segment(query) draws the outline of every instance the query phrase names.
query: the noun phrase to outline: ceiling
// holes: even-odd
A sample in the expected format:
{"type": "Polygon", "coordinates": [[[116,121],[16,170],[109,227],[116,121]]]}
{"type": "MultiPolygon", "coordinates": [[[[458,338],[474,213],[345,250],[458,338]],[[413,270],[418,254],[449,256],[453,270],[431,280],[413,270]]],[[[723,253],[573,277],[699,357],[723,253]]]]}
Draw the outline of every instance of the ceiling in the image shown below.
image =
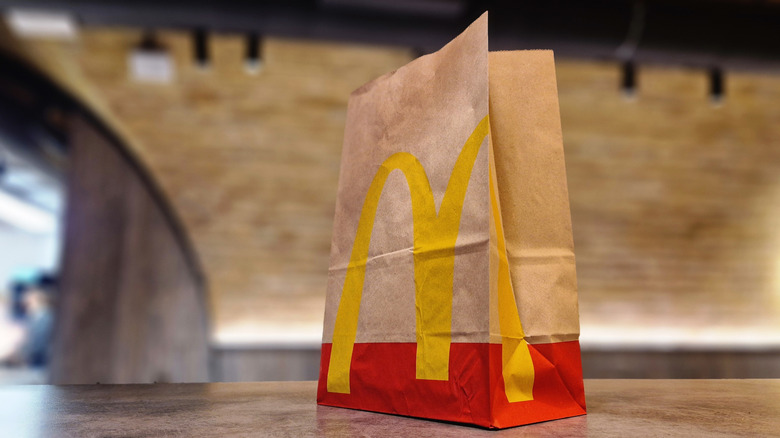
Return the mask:
{"type": "Polygon", "coordinates": [[[218,1],[196,0],[182,1],[120,0],[109,2],[93,0],[0,0],[0,7],[42,8],[70,12],[85,26],[125,26],[152,29],[162,28],[197,29],[218,32],[243,32],[263,35],[332,40],[413,47],[423,53],[435,51],[456,35],[469,23],[486,10],[491,14],[491,49],[549,48],[560,57],[613,60],[707,68],[716,67],[735,70],[780,71],[780,2],[723,0],[709,1],[687,0],[683,1],[559,0],[524,2],[505,0],[481,1],[453,0],[290,0],[261,1],[227,0],[218,1]]]}

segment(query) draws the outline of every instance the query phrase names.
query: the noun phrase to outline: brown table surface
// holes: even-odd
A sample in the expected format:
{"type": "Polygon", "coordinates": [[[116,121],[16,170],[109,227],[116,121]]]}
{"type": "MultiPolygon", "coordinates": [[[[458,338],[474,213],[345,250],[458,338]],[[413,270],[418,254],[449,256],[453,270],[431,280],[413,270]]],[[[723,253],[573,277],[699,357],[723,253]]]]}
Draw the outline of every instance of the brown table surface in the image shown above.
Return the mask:
{"type": "Polygon", "coordinates": [[[315,405],[315,382],[276,382],[188,384],[53,386],[37,385],[0,387],[0,437],[39,436],[105,437],[116,436],[278,436],[305,437],[402,436],[406,437],[503,436],[564,437],[597,436],[633,437],[665,436],[738,436],[755,437],[780,436],[780,380],[585,380],[588,415],[498,431],[490,431],[467,426],[315,405]]]}

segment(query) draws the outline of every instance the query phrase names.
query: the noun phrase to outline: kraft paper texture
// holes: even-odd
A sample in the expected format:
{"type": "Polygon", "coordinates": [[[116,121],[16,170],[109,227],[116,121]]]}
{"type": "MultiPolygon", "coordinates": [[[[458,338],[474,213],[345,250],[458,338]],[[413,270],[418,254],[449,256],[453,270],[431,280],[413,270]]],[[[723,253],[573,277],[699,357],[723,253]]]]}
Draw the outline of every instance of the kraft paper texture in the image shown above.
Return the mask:
{"type": "MultiPolygon", "coordinates": [[[[488,69],[487,22],[485,17],[472,25],[463,35],[433,55],[423,57],[356,90],[349,101],[337,200],[330,262],[323,342],[331,342],[338,307],[362,209],[372,180],[383,162],[396,152],[408,152],[420,161],[430,183],[437,210],[440,206],[458,155],[472,132],[488,113],[488,69]]],[[[412,206],[409,187],[403,173],[396,170],[389,175],[382,191],[371,236],[364,286],[360,305],[356,342],[415,342],[415,286],[414,279],[412,206]]],[[[489,337],[488,290],[489,199],[488,194],[488,146],[485,138],[473,167],[465,196],[455,248],[454,290],[452,294],[452,342],[487,342],[489,337]]]]}
{"type": "Polygon", "coordinates": [[[580,360],[576,273],[553,56],[551,51],[488,52],[487,13],[441,50],[423,57],[356,90],[349,100],[330,261],[318,398],[320,404],[471,423],[494,429],[585,414],[585,403],[580,360]]]}
{"type": "Polygon", "coordinates": [[[503,377],[508,402],[533,400],[534,370],[529,344],[545,344],[577,340],[579,335],[575,265],[552,51],[537,51],[488,53],[487,15],[482,16],[457,38],[434,55],[425,56],[354,91],[349,102],[331,252],[323,341],[332,345],[327,378],[328,392],[349,394],[352,353],[356,343],[416,343],[416,379],[448,381],[450,348],[453,343],[501,344],[503,377]]]}
{"type": "Polygon", "coordinates": [[[553,53],[545,50],[493,52],[489,54],[489,86],[491,133],[498,191],[512,281],[520,317],[529,344],[570,341],[579,339],[579,321],[574,251],[553,53]]]}
{"type": "MultiPolygon", "coordinates": [[[[332,342],[334,324],[367,190],[383,162],[396,152],[408,152],[419,160],[429,181],[438,212],[459,153],[471,133],[489,112],[491,142],[512,283],[522,325],[529,344],[578,340],[579,329],[575,265],[553,57],[552,51],[487,52],[487,20],[484,16],[438,53],[420,58],[357,89],[350,97],[340,174],[329,271],[323,342],[332,342]]],[[[412,204],[409,186],[403,172],[395,170],[387,178],[378,203],[370,241],[355,342],[416,342],[412,204]]],[[[490,244],[489,149],[487,137],[481,146],[468,181],[455,248],[452,300],[451,342],[499,342],[496,307],[490,308],[490,244]]]]}

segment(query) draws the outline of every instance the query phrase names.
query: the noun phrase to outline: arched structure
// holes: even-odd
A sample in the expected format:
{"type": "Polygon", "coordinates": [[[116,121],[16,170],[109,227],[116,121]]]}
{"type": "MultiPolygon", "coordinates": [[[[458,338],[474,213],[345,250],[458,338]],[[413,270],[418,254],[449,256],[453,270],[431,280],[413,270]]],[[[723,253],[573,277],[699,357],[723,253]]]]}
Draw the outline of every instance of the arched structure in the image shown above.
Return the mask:
{"type": "Polygon", "coordinates": [[[66,153],[67,212],[65,216],[61,277],[57,300],[51,371],[51,383],[132,383],[208,381],[210,377],[209,308],[204,274],[190,240],[170,204],[150,174],[121,137],[81,99],[62,87],[18,55],[0,52],[0,98],[40,124],[43,129],[59,139],[66,153]]]}

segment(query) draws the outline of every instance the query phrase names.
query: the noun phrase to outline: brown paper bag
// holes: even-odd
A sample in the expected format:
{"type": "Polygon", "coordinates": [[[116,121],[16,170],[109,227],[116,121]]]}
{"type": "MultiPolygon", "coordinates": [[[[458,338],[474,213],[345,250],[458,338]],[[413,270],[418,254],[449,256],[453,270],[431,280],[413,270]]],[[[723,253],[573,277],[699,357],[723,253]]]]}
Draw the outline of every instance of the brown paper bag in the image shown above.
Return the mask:
{"type": "Polygon", "coordinates": [[[467,423],[498,428],[585,414],[580,358],[575,265],[552,51],[488,52],[487,13],[439,52],[423,57],[356,90],[349,101],[330,262],[318,398],[320,404],[467,423]]]}

